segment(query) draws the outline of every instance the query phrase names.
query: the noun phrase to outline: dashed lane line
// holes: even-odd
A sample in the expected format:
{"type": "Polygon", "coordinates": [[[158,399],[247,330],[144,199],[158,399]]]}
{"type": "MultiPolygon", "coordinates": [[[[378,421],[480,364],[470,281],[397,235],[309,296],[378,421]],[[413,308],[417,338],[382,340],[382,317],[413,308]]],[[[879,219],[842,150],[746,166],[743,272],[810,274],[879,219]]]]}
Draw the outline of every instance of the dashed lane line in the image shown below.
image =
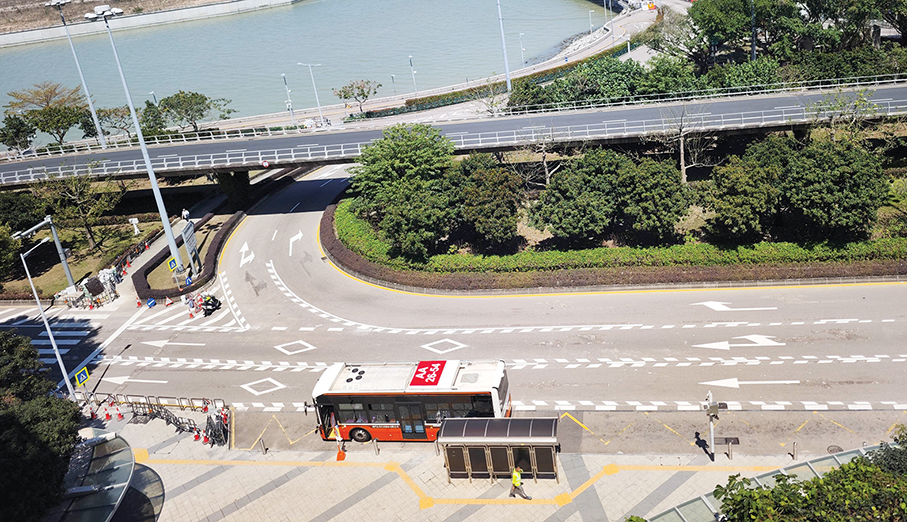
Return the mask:
{"type": "MultiPolygon", "coordinates": [[[[767,357],[697,357],[675,358],[671,357],[655,358],[604,358],[590,359],[534,359],[530,361],[519,359],[504,361],[509,370],[535,370],[548,369],[587,370],[652,367],[657,368],[687,368],[721,366],[741,366],[801,364],[902,363],[907,362],[907,354],[888,355],[878,354],[869,356],[859,355],[841,356],[837,355],[815,356],[811,355],[767,357]]],[[[301,372],[321,372],[334,362],[303,362],[232,360],[193,358],[181,358],[107,355],[98,358],[93,362],[100,364],[180,369],[185,368],[194,369],[199,368],[219,370],[301,372]]]]}

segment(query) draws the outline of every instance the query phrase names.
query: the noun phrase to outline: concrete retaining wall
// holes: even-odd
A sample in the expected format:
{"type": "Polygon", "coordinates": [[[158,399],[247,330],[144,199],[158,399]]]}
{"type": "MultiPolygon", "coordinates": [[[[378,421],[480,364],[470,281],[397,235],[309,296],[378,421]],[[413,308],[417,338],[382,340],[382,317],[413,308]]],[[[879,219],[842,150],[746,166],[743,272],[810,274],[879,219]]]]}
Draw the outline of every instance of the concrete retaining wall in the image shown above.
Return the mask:
{"type": "MultiPolygon", "coordinates": [[[[146,14],[126,15],[119,17],[110,23],[111,30],[115,31],[208,18],[230,15],[294,3],[300,0],[238,0],[229,2],[146,14]]],[[[0,34],[0,47],[8,47],[65,38],[65,31],[62,25],[54,27],[10,33],[0,34]]],[[[98,22],[81,22],[68,24],[72,37],[107,32],[103,24],[98,22]]]]}

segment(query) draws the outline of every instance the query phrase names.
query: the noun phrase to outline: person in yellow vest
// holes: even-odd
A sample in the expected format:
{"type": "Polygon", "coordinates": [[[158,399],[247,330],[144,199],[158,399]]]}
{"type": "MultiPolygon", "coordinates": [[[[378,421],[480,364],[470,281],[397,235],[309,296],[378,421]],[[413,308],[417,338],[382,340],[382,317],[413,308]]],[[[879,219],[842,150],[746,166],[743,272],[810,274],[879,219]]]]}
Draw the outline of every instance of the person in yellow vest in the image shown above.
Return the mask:
{"type": "Polygon", "coordinates": [[[512,487],[509,496],[514,498],[516,494],[527,500],[531,500],[533,498],[526,495],[522,487],[521,474],[523,470],[519,467],[516,467],[512,473],[512,487]]]}

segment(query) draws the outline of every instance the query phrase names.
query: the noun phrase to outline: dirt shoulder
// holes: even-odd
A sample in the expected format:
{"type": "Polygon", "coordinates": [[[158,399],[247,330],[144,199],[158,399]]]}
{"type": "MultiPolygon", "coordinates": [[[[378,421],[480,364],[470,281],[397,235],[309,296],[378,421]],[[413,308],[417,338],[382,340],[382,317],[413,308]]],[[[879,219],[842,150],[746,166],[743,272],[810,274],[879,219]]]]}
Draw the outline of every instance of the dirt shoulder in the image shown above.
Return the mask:
{"type": "MultiPolygon", "coordinates": [[[[45,7],[43,2],[27,2],[20,0],[0,0],[0,33],[8,33],[61,25],[57,8],[45,7]]],[[[191,7],[223,3],[222,1],[206,0],[110,0],[110,6],[122,9],[126,15],[156,12],[191,7]]],[[[87,1],[73,0],[71,4],[64,7],[64,13],[69,24],[82,22],[84,14],[92,11],[95,6],[100,4],[97,0],[87,1]]]]}

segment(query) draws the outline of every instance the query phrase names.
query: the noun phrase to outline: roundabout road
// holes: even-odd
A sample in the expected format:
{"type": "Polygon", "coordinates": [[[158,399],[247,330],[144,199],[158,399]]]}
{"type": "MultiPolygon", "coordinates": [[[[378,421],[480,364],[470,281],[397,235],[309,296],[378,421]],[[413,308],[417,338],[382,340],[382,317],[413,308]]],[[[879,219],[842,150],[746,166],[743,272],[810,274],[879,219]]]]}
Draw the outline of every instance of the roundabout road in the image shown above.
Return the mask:
{"type": "Polygon", "coordinates": [[[140,380],[121,384],[103,382],[99,390],[162,396],[160,381],[167,381],[168,395],[219,397],[246,408],[292,411],[302,407],[323,367],[334,362],[445,359],[504,359],[511,369],[512,394],[519,410],[671,410],[697,408],[709,389],[720,400],[742,410],[869,409],[893,412],[907,409],[902,384],[907,376],[905,289],[902,284],[868,284],[729,289],[593,292],[480,296],[427,295],[395,291],[358,281],[323,258],[317,231],[323,210],[347,184],[346,165],[321,168],[262,202],[233,233],[221,254],[219,288],[227,304],[209,327],[193,321],[178,330],[165,312],[143,311],[117,341],[130,347],[116,360],[116,351],[106,353],[107,373],[140,380]]]}

